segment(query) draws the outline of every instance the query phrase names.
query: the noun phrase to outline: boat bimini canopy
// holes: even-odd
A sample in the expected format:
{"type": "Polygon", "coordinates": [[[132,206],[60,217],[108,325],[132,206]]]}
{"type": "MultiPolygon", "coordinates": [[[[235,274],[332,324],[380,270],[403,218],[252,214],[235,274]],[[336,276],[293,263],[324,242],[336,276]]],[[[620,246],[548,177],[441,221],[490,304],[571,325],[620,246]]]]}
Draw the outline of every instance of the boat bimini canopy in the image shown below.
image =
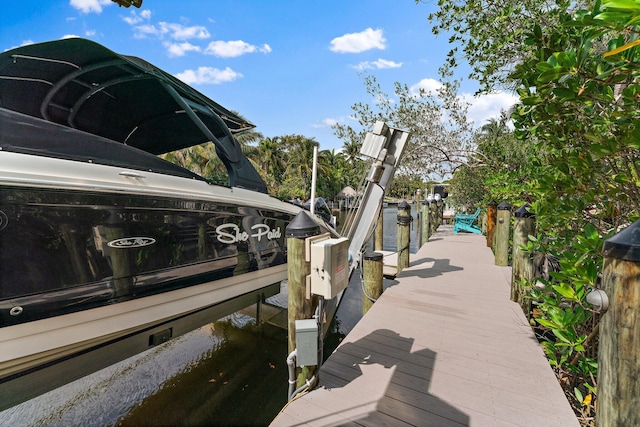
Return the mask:
{"type": "Polygon", "coordinates": [[[253,125],[169,74],[139,58],[117,54],[94,42],[79,37],[29,45],[0,53],[0,107],[15,111],[113,140],[156,155],[208,142],[214,142],[217,154],[229,172],[229,185],[266,192],[266,185],[245,156],[233,134],[252,129],[253,125]]]}

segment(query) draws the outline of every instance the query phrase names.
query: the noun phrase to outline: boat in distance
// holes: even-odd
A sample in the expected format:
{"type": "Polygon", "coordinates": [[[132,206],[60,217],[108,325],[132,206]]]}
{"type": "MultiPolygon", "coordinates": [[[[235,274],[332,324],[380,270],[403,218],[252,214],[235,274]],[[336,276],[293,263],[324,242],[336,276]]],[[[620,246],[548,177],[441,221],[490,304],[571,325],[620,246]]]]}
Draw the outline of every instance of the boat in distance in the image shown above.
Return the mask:
{"type": "MultiPolygon", "coordinates": [[[[140,59],[117,54],[100,45],[84,39],[67,39],[17,48],[0,54],[0,410],[8,407],[207,323],[207,319],[233,312],[279,291],[279,283],[287,276],[285,228],[303,208],[267,195],[265,184],[243,153],[234,135],[255,126],[166,73],[140,59]],[[228,173],[228,185],[216,185],[181,167],[163,160],[156,155],[208,142],[212,142],[228,173]]],[[[337,233],[319,218],[313,218],[323,232],[337,233]]]]}

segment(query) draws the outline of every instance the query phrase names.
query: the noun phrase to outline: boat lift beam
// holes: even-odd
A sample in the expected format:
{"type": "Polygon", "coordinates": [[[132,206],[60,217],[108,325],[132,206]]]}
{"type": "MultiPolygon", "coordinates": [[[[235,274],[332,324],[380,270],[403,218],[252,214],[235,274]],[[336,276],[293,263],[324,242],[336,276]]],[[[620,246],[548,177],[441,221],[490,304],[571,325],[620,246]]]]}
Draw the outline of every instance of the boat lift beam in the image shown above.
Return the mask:
{"type": "Polygon", "coordinates": [[[367,133],[360,152],[364,156],[374,160],[365,182],[365,188],[359,207],[351,224],[345,235],[350,241],[349,251],[353,258],[350,274],[359,266],[362,258],[362,252],[365,244],[371,235],[377,222],[385,193],[392,181],[393,177],[409,139],[410,132],[390,127],[381,121],[375,123],[373,131],[367,133]]]}

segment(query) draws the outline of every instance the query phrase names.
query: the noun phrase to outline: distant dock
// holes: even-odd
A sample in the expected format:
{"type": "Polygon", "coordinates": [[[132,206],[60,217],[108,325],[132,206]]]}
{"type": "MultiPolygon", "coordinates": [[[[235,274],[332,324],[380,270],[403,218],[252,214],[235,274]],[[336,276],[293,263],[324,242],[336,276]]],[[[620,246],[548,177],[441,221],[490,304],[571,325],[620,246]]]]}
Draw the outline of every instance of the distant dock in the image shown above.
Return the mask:
{"type": "Polygon", "coordinates": [[[378,425],[401,426],[563,426],[580,426],[544,354],[519,306],[510,300],[510,267],[495,267],[493,255],[482,235],[453,234],[450,226],[444,226],[412,257],[411,266],[396,277],[397,283],[386,290],[381,297],[348,335],[320,369],[320,383],[317,388],[289,403],[272,423],[272,427],[297,426],[378,425]]]}

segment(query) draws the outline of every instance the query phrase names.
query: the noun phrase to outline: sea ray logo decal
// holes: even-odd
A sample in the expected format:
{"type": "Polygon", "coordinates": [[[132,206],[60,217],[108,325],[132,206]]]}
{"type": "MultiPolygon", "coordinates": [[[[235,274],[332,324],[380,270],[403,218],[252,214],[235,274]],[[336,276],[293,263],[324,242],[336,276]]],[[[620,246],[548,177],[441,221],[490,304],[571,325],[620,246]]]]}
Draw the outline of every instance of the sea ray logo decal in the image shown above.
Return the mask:
{"type": "Polygon", "coordinates": [[[137,248],[152,245],[157,241],[153,238],[147,237],[128,237],[114,240],[107,243],[108,246],[114,248],[137,248]]]}
{"type": "Polygon", "coordinates": [[[8,222],[8,218],[6,214],[2,211],[0,211],[0,230],[2,230],[7,226],[8,222]]]}

